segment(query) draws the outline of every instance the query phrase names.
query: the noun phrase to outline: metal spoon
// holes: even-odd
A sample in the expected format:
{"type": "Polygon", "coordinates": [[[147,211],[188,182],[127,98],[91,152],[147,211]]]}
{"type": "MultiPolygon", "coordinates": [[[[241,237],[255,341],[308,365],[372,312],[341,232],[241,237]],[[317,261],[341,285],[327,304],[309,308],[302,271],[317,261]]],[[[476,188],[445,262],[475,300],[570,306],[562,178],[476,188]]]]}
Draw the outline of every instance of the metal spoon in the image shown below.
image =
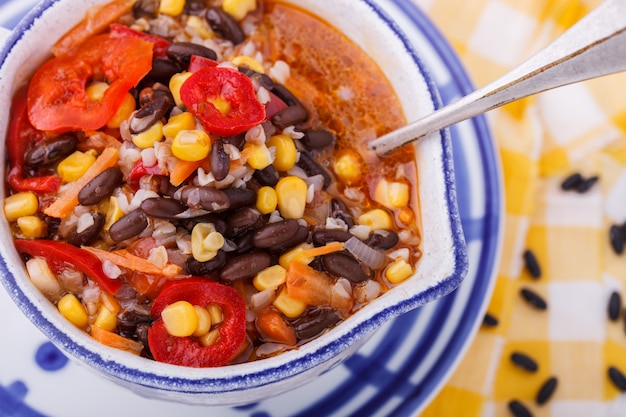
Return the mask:
{"type": "Polygon", "coordinates": [[[469,94],[454,102],[414,122],[380,137],[369,143],[369,148],[375,151],[379,156],[383,156],[432,132],[475,116],[522,98],[554,88],[626,70],[626,0],[606,0],[549,45],[516,68],[490,84],[469,94]]]}

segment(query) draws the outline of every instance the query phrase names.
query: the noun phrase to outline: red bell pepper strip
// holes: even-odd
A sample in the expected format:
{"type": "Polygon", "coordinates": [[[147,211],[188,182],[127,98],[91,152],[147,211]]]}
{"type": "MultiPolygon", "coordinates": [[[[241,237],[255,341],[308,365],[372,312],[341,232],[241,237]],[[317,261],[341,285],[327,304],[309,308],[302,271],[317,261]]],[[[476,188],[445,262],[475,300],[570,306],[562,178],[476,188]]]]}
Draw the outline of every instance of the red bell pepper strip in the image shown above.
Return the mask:
{"type": "Polygon", "coordinates": [[[153,45],[153,57],[158,58],[166,57],[166,51],[171,42],[158,36],[142,32],[121,24],[115,23],[110,24],[110,30],[112,37],[117,37],[132,36],[151,42],[153,45]]]}
{"type": "Polygon", "coordinates": [[[268,120],[272,118],[275,114],[289,106],[284,102],[284,101],[274,94],[275,93],[270,92],[270,101],[266,105],[266,116],[268,120]]]}
{"type": "Polygon", "coordinates": [[[118,280],[110,278],[104,273],[101,261],[94,255],[80,248],[64,242],[49,240],[26,240],[16,239],[14,243],[18,251],[32,256],[44,258],[53,271],[58,274],[70,266],[83,273],[98,284],[100,288],[109,293],[114,295],[122,287],[122,282],[118,280]]]}
{"type": "Polygon", "coordinates": [[[152,354],[155,360],[172,364],[190,367],[215,367],[224,365],[233,357],[246,338],[246,302],[236,290],[231,287],[198,277],[191,277],[168,282],[154,302],[151,312],[151,317],[155,320],[148,332],[148,343],[152,354]],[[189,301],[192,305],[203,306],[217,304],[223,311],[223,322],[218,326],[219,338],[213,345],[203,346],[194,337],[177,337],[169,335],[161,318],[161,313],[166,306],[181,300],[189,301]]]}
{"type": "Polygon", "coordinates": [[[129,174],[127,182],[135,191],[138,189],[140,180],[143,176],[148,175],[158,175],[160,176],[167,175],[167,172],[157,165],[154,165],[150,167],[146,167],[140,159],[133,167],[129,174]]]}
{"type": "Polygon", "coordinates": [[[202,123],[208,132],[222,136],[233,136],[244,132],[266,119],[265,108],[258,100],[251,80],[245,75],[233,69],[222,67],[202,68],[191,75],[183,84],[180,91],[181,99],[191,113],[195,115],[202,123]],[[223,105],[216,107],[215,103],[225,104],[228,108],[224,109],[223,105]]]}
{"type": "Polygon", "coordinates": [[[110,33],[92,37],[70,52],[47,61],[37,70],[29,85],[27,101],[29,120],[35,128],[45,131],[61,132],[79,130],[98,130],[113,117],[127,92],[136,85],[152,69],[152,43],[133,36],[113,37],[110,33]],[[99,76],[105,78],[109,84],[101,101],[90,99],[86,92],[86,84],[99,76]]]}
{"type": "Polygon", "coordinates": [[[62,182],[60,177],[52,175],[37,177],[24,178],[25,154],[31,146],[45,138],[45,134],[32,126],[28,119],[26,100],[27,94],[27,88],[21,88],[15,95],[12,101],[9,124],[6,141],[9,166],[9,170],[7,180],[10,186],[17,191],[32,191],[38,193],[51,193],[57,191],[62,182]]]}

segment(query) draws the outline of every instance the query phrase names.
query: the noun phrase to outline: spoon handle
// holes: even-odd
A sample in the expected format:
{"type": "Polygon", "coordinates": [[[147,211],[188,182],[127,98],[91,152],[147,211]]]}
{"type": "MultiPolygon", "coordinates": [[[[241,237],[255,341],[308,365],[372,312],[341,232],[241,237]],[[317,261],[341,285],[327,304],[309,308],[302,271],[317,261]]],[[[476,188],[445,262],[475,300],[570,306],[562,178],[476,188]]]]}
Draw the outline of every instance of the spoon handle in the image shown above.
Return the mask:
{"type": "Polygon", "coordinates": [[[548,46],[508,73],[484,87],[475,91],[448,105],[412,123],[370,142],[369,148],[381,156],[387,155],[395,150],[432,132],[462,121],[522,98],[554,88],[626,70],[626,0],[606,0],[548,46]]]}

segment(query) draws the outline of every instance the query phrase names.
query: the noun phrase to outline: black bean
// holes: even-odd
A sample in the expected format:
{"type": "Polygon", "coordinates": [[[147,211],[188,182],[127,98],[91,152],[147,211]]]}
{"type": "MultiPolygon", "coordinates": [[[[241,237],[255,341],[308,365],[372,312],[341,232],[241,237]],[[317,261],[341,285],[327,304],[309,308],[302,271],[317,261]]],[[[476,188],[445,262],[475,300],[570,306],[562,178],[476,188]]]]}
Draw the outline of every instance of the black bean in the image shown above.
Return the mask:
{"type": "Polygon", "coordinates": [[[255,170],[253,176],[261,185],[274,187],[278,183],[279,175],[277,171],[273,166],[274,165],[270,165],[262,170],[255,170]]]}
{"type": "Polygon", "coordinates": [[[194,15],[200,15],[204,13],[205,13],[206,8],[206,4],[205,0],[186,0],[185,5],[184,12],[185,14],[194,15]]]}
{"type": "Polygon", "coordinates": [[[209,276],[214,273],[215,273],[226,264],[227,256],[225,252],[219,249],[215,257],[207,261],[202,262],[197,260],[192,256],[188,257],[185,263],[185,268],[186,272],[192,275],[197,276],[209,276]]]}
{"type": "Polygon", "coordinates": [[[301,139],[301,143],[305,146],[310,149],[322,149],[330,146],[334,143],[336,139],[334,134],[327,130],[319,129],[321,130],[310,130],[306,131],[301,139]]]}
{"type": "Polygon", "coordinates": [[[255,248],[253,244],[253,237],[254,231],[248,231],[234,238],[233,242],[237,248],[237,252],[241,254],[246,253],[251,251],[255,248]]]}
{"type": "Polygon", "coordinates": [[[537,279],[541,277],[541,269],[538,261],[532,250],[526,249],[523,254],[524,264],[527,270],[533,278],[537,279]]]}
{"type": "Polygon", "coordinates": [[[77,149],[78,139],[74,134],[69,133],[44,140],[39,142],[26,153],[24,161],[27,166],[35,168],[43,165],[47,165],[55,163],[63,159],[71,154],[77,149]]]}
{"type": "Polygon", "coordinates": [[[173,198],[157,197],[149,198],[142,201],[140,206],[144,213],[152,217],[162,219],[174,219],[179,214],[187,210],[187,207],[180,201],[173,198]]]}
{"type": "Polygon", "coordinates": [[[535,292],[527,288],[521,288],[520,293],[525,300],[533,307],[539,310],[547,310],[547,304],[545,300],[541,296],[535,292]]]}
{"type": "Polygon", "coordinates": [[[610,366],[608,369],[608,374],[609,378],[617,389],[618,389],[622,392],[626,392],[626,376],[618,368],[614,366],[610,366]]]}
{"type": "Polygon", "coordinates": [[[109,167],[96,176],[81,189],[78,195],[78,200],[81,205],[94,205],[109,197],[117,187],[121,185],[123,181],[123,174],[119,167],[109,167]]]}
{"type": "Polygon", "coordinates": [[[161,58],[155,58],[152,62],[152,68],[146,76],[147,79],[162,83],[167,84],[172,76],[182,71],[181,66],[177,63],[169,59],[161,58]]]}
{"type": "Polygon", "coordinates": [[[258,248],[267,248],[282,244],[290,239],[297,232],[300,225],[296,219],[286,219],[284,220],[267,224],[257,230],[254,235],[253,240],[254,246],[258,248]]]}
{"type": "Polygon", "coordinates": [[[272,116],[271,120],[274,125],[280,129],[283,129],[287,127],[292,126],[305,122],[308,118],[308,113],[305,108],[301,105],[291,105],[279,111],[272,116]]]}
{"type": "Polygon", "coordinates": [[[557,387],[558,381],[556,377],[550,377],[541,387],[538,392],[536,396],[536,402],[538,405],[542,405],[546,403],[550,399],[557,387]]]}
{"type": "Polygon", "coordinates": [[[510,358],[513,363],[521,368],[530,372],[536,372],[538,369],[538,364],[534,359],[527,355],[523,353],[519,352],[513,352],[510,358]]]}
{"type": "Polygon", "coordinates": [[[171,44],[167,47],[166,54],[170,59],[176,62],[184,68],[188,67],[192,55],[194,55],[214,60],[218,59],[216,52],[200,44],[188,42],[176,42],[171,44]]]}
{"type": "Polygon", "coordinates": [[[230,206],[230,210],[235,210],[244,207],[254,205],[256,202],[257,197],[255,192],[253,190],[241,188],[230,188],[226,189],[223,189],[223,191],[228,197],[230,206]]]}
{"type": "Polygon", "coordinates": [[[283,252],[288,249],[300,244],[308,240],[309,235],[309,231],[307,227],[300,224],[295,233],[288,239],[282,242],[267,248],[267,251],[272,254],[279,254],[283,252]]]}
{"type": "Polygon", "coordinates": [[[488,327],[495,327],[499,324],[499,320],[496,317],[489,313],[486,313],[483,319],[482,324],[483,326],[488,327]]]}
{"type": "Polygon", "coordinates": [[[149,330],[151,327],[151,323],[139,323],[135,330],[136,340],[143,344],[142,356],[146,357],[150,359],[154,359],[149,349],[148,334],[149,330]]]}
{"type": "Polygon", "coordinates": [[[229,259],[224,267],[220,270],[220,279],[223,281],[232,282],[254,277],[258,273],[271,265],[271,258],[269,254],[262,252],[253,252],[229,259]]]}
{"type": "Polygon", "coordinates": [[[236,45],[242,43],[245,39],[245,34],[235,19],[230,15],[218,7],[212,7],[207,10],[205,17],[211,28],[222,37],[236,45]]]}
{"type": "Polygon", "coordinates": [[[317,246],[322,246],[328,243],[333,242],[345,242],[353,236],[350,232],[344,230],[338,229],[327,229],[326,228],[315,230],[312,234],[312,242],[317,246]]]}
{"type": "Polygon", "coordinates": [[[393,248],[399,241],[398,234],[391,230],[381,229],[375,231],[364,241],[367,245],[376,249],[385,250],[393,248]]]}
{"type": "Polygon", "coordinates": [[[566,191],[573,190],[577,188],[584,180],[581,174],[579,173],[574,173],[567,177],[561,184],[561,188],[566,191]]]}
{"type": "Polygon", "coordinates": [[[324,188],[326,188],[332,183],[332,178],[328,172],[307,152],[300,152],[300,157],[297,163],[297,165],[305,171],[308,176],[322,175],[324,181],[324,188]]]}
{"type": "Polygon", "coordinates": [[[251,207],[245,207],[228,215],[228,216],[225,220],[227,226],[226,235],[227,237],[232,238],[236,237],[252,229],[257,228],[262,226],[264,221],[262,213],[256,209],[251,207]]]}
{"type": "Polygon", "coordinates": [[[520,402],[517,400],[512,400],[508,403],[508,407],[512,414],[516,417],[531,417],[533,416],[529,409],[520,402]]]}
{"type": "Polygon", "coordinates": [[[228,175],[230,168],[230,158],[228,154],[225,150],[223,140],[218,138],[213,143],[209,154],[210,166],[211,173],[212,173],[215,180],[220,181],[224,179],[228,175]]]}
{"type": "Polygon", "coordinates": [[[594,176],[584,180],[579,184],[577,185],[576,190],[579,193],[585,193],[591,189],[599,179],[599,177],[598,176],[594,176]]]}
{"type": "Polygon", "coordinates": [[[79,232],[75,229],[70,233],[67,239],[67,242],[75,246],[79,247],[85,245],[89,245],[95,241],[99,236],[100,232],[104,226],[105,222],[105,215],[96,211],[91,214],[93,220],[93,224],[85,229],[79,232]]]}
{"type": "Polygon", "coordinates": [[[261,86],[265,87],[266,89],[271,90],[274,88],[274,83],[272,79],[268,75],[257,72],[247,67],[238,67],[239,71],[247,76],[251,79],[259,82],[261,86]]]}
{"type": "Polygon", "coordinates": [[[330,309],[319,309],[307,315],[297,321],[294,325],[297,339],[304,340],[312,338],[338,323],[340,318],[334,310],[330,309]]]}
{"type": "Polygon", "coordinates": [[[228,196],[221,190],[211,187],[184,186],[180,190],[180,200],[184,202],[188,207],[193,209],[200,208],[214,212],[221,212],[230,208],[230,202],[228,196]]]}
{"type": "Polygon", "coordinates": [[[225,236],[227,230],[227,226],[225,220],[219,215],[215,213],[208,213],[201,216],[195,217],[188,219],[179,220],[177,223],[186,229],[191,232],[195,226],[199,223],[210,223],[214,225],[216,231],[225,236]]]}
{"type": "Polygon", "coordinates": [[[136,330],[139,324],[148,324],[152,322],[152,320],[148,315],[144,315],[134,310],[123,309],[117,316],[117,329],[120,334],[121,335],[130,339],[137,340],[136,330]]]}
{"type": "Polygon", "coordinates": [[[174,101],[171,94],[164,92],[161,90],[155,90],[148,94],[143,93],[141,97],[148,97],[148,100],[143,103],[140,109],[134,112],[129,121],[129,129],[132,134],[137,134],[146,130],[162,119],[171,109],[174,104],[174,101]]]}
{"type": "Polygon", "coordinates": [[[143,17],[150,18],[157,18],[160,1],[158,0],[139,0],[134,3],[132,10],[134,17],[138,19],[143,17]]]}
{"type": "Polygon", "coordinates": [[[322,262],[325,271],[339,278],[345,278],[354,283],[358,283],[366,281],[370,278],[363,270],[359,262],[351,256],[340,252],[336,252],[328,254],[322,256],[322,262]]]}
{"type": "Polygon", "coordinates": [[[622,302],[620,293],[616,291],[613,291],[610,296],[608,306],[608,316],[611,321],[617,321],[619,317],[622,306],[622,302]]]}
{"type": "Polygon", "coordinates": [[[619,255],[623,253],[624,247],[624,233],[621,226],[617,225],[612,225],[609,230],[609,240],[612,248],[615,253],[619,255]]]}
{"type": "Polygon", "coordinates": [[[122,217],[114,223],[113,223],[109,229],[110,236],[113,241],[118,242],[137,236],[148,227],[148,216],[139,208],[134,210],[122,217]]]}
{"type": "Polygon", "coordinates": [[[275,84],[272,92],[282,100],[289,106],[299,106],[303,107],[303,106],[299,99],[287,88],[281,84],[275,84]]]}
{"type": "Polygon", "coordinates": [[[330,212],[329,216],[333,218],[342,220],[349,228],[354,227],[355,223],[354,219],[349,209],[343,200],[336,198],[332,198],[330,204],[330,212]]]}

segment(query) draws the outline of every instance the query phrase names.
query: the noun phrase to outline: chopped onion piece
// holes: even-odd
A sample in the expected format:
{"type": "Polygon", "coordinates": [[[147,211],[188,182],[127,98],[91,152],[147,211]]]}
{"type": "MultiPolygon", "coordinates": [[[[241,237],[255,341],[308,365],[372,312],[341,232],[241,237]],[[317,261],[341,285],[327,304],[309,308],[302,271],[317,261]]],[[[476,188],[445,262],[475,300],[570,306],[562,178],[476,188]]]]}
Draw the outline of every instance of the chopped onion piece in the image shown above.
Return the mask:
{"type": "Polygon", "coordinates": [[[385,254],[370,247],[355,237],[352,237],[345,242],[344,247],[356,258],[361,262],[371,268],[378,269],[384,266],[386,260],[386,256],[385,254]]]}

